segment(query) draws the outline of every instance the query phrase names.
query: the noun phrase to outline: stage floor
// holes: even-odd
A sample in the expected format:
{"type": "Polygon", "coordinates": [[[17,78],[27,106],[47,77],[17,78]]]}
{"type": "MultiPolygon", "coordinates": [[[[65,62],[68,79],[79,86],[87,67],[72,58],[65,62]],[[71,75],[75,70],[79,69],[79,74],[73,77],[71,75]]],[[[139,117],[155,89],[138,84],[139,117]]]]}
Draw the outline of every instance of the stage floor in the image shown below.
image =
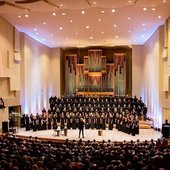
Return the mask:
{"type": "MultiPolygon", "coordinates": [[[[124,140],[128,141],[132,140],[136,141],[138,139],[141,141],[148,140],[152,140],[150,139],[156,140],[162,137],[162,135],[160,131],[157,131],[153,129],[140,129],[139,134],[134,136],[121,132],[114,128],[113,130],[103,130],[103,132],[102,136],[98,136],[98,130],[86,129],[85,128],[84,138],[80,138],[84,141],[96,139],[94,140],[99,141],[105,140],[106,141],[110,139],[112,141],[124,141],[124,140]]],[[[54,130],[47,130],[37,131],[33,132],[32,130],[28,131],[25,130],[25,128],[18,128],[17,131],[16,136],[21,137],[30,137],[28,136],[36,137],[43,140],[50,140],[54,141],[54,140],[58,141],[62,141],[66,139],[73,140],[79,140],[79,133],[78,129],[74,130],[67,130],[67,137],[66,135],[65,137],[63,132],[58,136],[55,135],[54,130]]]]}

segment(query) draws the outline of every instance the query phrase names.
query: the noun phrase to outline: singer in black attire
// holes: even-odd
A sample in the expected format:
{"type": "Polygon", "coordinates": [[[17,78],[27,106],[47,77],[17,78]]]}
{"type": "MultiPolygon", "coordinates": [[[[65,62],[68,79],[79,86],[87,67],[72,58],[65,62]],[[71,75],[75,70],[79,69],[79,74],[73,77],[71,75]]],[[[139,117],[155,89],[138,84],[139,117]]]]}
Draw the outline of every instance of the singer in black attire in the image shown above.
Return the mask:
{"type": "Polygon", "coordinates": [[[79,139],[82,131],[82,136],[84,139],[84,122],[82,118],[81,118],[79,122],[79,139]]]}

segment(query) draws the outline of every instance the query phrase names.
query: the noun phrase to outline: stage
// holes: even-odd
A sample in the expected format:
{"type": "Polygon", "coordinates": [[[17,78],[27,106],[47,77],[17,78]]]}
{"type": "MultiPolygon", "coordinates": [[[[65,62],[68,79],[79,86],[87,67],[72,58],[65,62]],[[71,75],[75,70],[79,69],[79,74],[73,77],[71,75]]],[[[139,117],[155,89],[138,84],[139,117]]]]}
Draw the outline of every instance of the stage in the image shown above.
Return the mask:
{"type": "MultiPolygon", "coordinates": [[[[135,142],[138,138],[141,141],[148,140],[152,140],[150,139],[156,140],[162,137],[162,135],[160,131],[157,131],[153,129],[140,129],[139,134],[134,136],[127,134],[118,130],[114,128],[113,130],[103,130],[102,132],[102,136],[99,136],[98,134],[98,130],[86,129],[85,128],[84,134],[84,138],[80,138],[84,141],[96,139],[94,140],[99,141],[105,140],[106,141],[110,139],[112,141],[118,141],[118,142],[126,140],[127,141],[134,140],[135,142]]],[[[37,131],[33,132],[32,130],[28,131],[25,130],[25,128],[18,128],[16,134],[15,132],[16,137],[29,138],[30,136],[34,138],[35,137],[36,137],[41,140],[58,141],[63,141],[67,139],[72,140],[79,140],[79,133],[78,129],[74,130],[70,129],[71,130],[67,130],[67,136],[65,136],[63,130],[61,133],[61,130],[59,135],[58,137],[56,131],[52,130],[47,130],[37,131]]]]}

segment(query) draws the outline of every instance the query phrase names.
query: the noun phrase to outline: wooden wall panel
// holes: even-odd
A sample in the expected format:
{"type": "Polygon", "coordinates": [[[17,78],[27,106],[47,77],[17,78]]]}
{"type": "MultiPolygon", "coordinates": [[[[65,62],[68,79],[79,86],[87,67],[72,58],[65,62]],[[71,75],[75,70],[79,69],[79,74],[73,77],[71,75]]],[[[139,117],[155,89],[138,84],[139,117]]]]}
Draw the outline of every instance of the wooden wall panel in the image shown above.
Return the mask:
{"type": "Polygon", "coordinates": [[[14,91],[19,90],[20,90],[20,79],[17,77],[11,77],[10,80],[10,89],[11,91],[16,90],[14,91]]]}
{"type": "Polygon", "coordinates": [[[14,52],[19,52],[20,50],[20,35],[19,31],[15,28],[14,33],[14,52]]]}

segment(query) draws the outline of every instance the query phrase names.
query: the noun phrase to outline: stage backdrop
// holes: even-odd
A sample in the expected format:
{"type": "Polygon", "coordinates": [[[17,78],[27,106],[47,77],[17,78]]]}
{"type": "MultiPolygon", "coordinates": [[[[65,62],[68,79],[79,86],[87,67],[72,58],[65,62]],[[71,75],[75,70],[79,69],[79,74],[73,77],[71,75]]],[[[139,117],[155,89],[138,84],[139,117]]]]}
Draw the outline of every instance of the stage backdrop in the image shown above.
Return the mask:
{"type": "Polygon", "coordinates": [[[99,94],[122,95],[126,95],[126,74],[127,70],[126,65],[127,65],[126,60],[126,54],[124,53],[113,53],[113,58],[112,63],[107,63],[107,56],[103,56],[102,54],[102,50],[100,49],[90,49],[87,56],[84,56],[83,63],[79,64],[78,62],[78,58],[77,54],[69,54],[65,55],[65,89],[66,95],[85,94],[99,94]]]}

